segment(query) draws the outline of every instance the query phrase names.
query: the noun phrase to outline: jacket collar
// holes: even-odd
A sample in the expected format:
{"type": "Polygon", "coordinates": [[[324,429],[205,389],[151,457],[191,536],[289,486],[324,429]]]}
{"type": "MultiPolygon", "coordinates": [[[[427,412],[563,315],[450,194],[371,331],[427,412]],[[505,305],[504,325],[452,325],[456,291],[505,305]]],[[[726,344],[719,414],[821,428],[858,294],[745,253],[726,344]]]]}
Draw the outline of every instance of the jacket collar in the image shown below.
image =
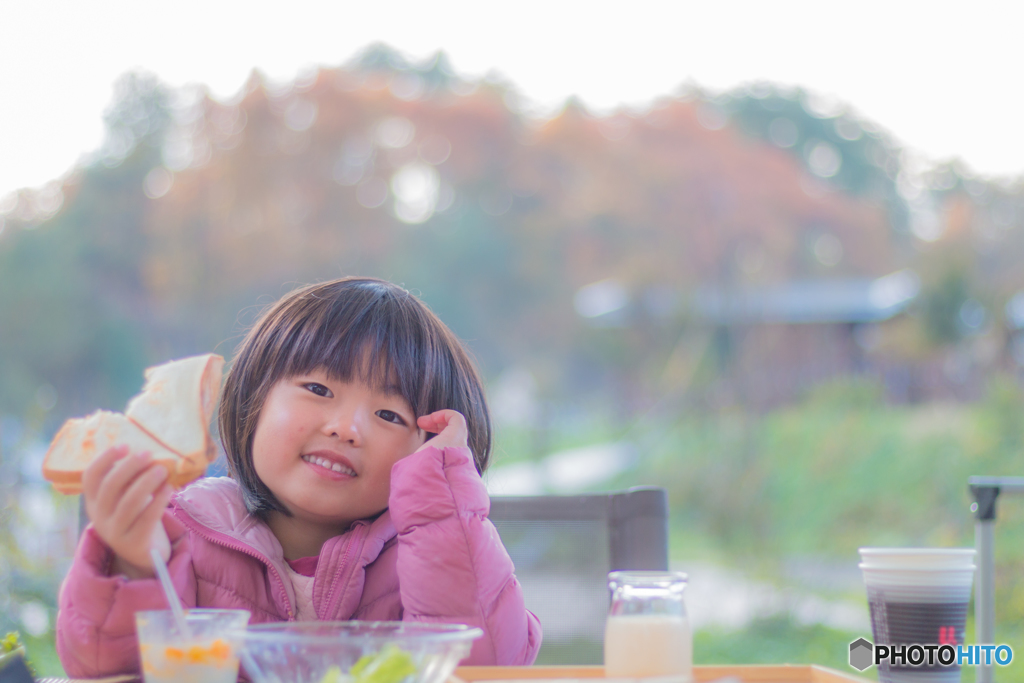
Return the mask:
{"type": "MultiPolygon", "coordinates": [[[[239,543],[256,552],[282,578],[288,576],[282,546],[267,524],[247,512],[240,487],[236,481],[227,477],[199,478],[175,496],[174,503],[190,518],[210,532],[211,540],[227,545],[239,543]]],[[[348,531],[327,541],[321,550],[313,591],[318,614],[352,614],[357,607],[365,580],[365,567],[378,557],[386,543],[397,535],[389,510],[376,517],[354,522],[348,531]]],[[[295,604],[294,589],[290,581],[282,580],[290,603],[295,604]]]]}
{"type": "Polygon", "coordinates": [[[199,478],[176,495],[174,502],[194,520],[214,533],[226,536],[250,547],[276,564],[283,565],[285,561],[280,543],[265,523],[248,513],[244,503],[241,489],[235,480],[226,477],[199,478]]]}

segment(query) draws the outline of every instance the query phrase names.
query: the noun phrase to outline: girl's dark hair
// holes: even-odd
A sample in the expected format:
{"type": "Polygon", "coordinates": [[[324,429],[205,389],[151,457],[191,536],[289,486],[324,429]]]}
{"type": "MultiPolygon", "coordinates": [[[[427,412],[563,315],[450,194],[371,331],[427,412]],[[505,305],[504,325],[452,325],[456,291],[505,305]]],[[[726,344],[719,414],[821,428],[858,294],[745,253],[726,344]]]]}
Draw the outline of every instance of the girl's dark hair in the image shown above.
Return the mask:
{"type": "Polygon", "coordinates": [[[288,512],[256,474],[252,458],[253,437],[269,389],[281,379],[319,369],[341,381],[362,380],[375,389],[386,391],[395,385],[418,417],[442,409],[457,410],[467,419],[469,445],[479,473],[487,467],[491,448],[492,428],[481,380],[461,341],[420,300],[402,288],[384,280],[350,277],[300,288],[288,294],[264,312],[240,344],[226,379],[220,402],[219,429],[232,477],[240,483],[249,512],[264,518],[269,511],[288,512]]]}

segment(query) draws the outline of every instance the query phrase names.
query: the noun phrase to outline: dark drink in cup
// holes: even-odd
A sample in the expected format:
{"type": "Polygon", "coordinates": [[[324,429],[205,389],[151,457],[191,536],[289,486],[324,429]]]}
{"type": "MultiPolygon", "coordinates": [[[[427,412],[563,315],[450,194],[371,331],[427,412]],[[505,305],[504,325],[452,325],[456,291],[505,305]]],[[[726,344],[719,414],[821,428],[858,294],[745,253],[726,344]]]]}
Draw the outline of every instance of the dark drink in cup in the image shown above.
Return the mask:
{"type": "MultiPolygon", "coordinates": [[[[950,645],[954,647],[963,644],[968,603],[923,603],[889,602],[881,592],[868,590],[873,634],[877,645],[950,645]]],[[[892,674],[897,673],[904,675],[919,673],[929,674],[928,680],[958,681],[960,668],[958,663],[942,665],[934,654],[930,664],[927,658],[922,664],[915,666],[908,663],[883,663],[880,667],[880,677],[888,681],[896,680],[892,674]]]]}
{"type": "Polygon", "coordinates": [[[884,548],[862,548],[860,565],[867,590],[875,646],[884,645],[903,653],[903,659],[893,656],[879,665],[879,678],[885,683],[959,683],[961,672],[956,660],[944,666],[934,653],[930,664],[926,653],[923,661],[915,663],[905,655],[910,646],[949,645],[954,648],[963,645],[967,613],[974,572],[974,549],[884,548]]]}

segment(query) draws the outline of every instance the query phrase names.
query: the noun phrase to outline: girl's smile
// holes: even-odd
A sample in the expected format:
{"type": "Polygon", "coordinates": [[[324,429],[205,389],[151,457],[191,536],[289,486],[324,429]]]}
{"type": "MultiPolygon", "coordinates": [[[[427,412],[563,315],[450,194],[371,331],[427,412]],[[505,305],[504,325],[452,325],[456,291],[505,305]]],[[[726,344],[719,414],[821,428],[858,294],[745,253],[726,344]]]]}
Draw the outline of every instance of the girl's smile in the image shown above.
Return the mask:
{"type": "Polygon", "coordinates": [[[339,475],[331,478],[355,477],[357,474],[347,459],[340,455],[329,451],[319,451],[301,456],[303,460],[313,466],[318,473],[325,476],[332,475],[339,475]]]}
{"type": "Polygon", "coordinates": [[[253,439],[253,464],[257,474],[275,496],[292,514],[271,513],[268,522],[280,540],[297,531],[293,525],[318,527],[328,538],[346,529],[353,521],[377,515],[387,507],[392,465],[421,446],[427,434],[416,426],[416,415],[400,393],[375,390],[360,380],[341,381],[319,370],[280,380],[271,388],[263,405],[253,439]]]}

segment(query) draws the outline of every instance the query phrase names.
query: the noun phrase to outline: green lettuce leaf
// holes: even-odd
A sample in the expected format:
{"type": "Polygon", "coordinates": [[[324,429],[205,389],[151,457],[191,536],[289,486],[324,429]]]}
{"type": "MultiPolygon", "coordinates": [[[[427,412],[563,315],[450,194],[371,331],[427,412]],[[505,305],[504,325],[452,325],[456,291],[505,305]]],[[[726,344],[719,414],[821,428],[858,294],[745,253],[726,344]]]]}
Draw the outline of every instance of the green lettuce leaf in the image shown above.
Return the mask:
{"type": "Polygon", "coordinates": [[[353,683],[399,683],[408,676],[416,672],[417,668],[410,654],[393,645],[388,645],[375,655],[366,655],[360,658],[353,666],[349,673],[353,683]]]}

